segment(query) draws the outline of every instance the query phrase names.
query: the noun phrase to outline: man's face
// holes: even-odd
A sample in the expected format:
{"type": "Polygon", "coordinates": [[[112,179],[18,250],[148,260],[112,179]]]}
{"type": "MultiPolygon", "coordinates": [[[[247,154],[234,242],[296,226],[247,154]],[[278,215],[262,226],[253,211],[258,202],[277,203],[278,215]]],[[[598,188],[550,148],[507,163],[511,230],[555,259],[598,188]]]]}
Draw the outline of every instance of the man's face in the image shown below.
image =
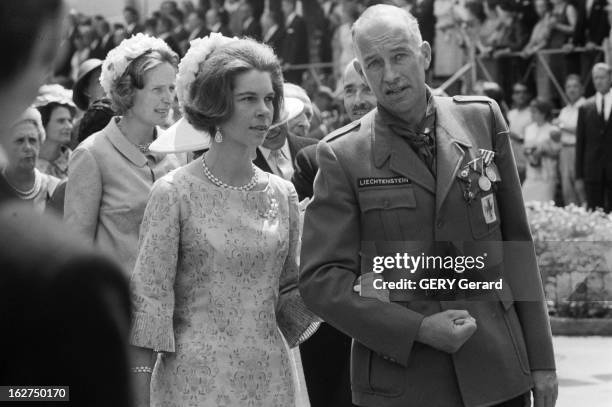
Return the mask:
{"type": "Polygon", "coordinates": [[[310,128],[310,123],[313,116],[313,109],[312,104],[310,100],[305,100],[301,99],[304,103],[304,109],[300,115],[293,119],[289,120],[287,125],[288,129],[291,134],[303,137],[308,137],[310,128]]]}
{"type": "Polygon", "coordinates": [[[566,94],[571,103],[573,103],[579,99],[583,95],[583,90],[581,85],[579,81],[575,79],[571,79],[566,82],[565,87],[566,94]]]}
{"type": "Polygon", "coordinates": [[[415,39],[409,33],[406,22],[400,17],[391,17],[378,20],[369,20],[362,25],[356,35],[356,46],[360,68],[366,79],[378,102],[388,110],[397,114],[403,114],[411,112],[425,97],[425,71],[430,64],[431,51],[427,43],[417,44],[415,39]]]}
{"type": "Polygon", "coordinates": [[[278,150],[284,145],[287,138],[288,132],[288,128],[286,123],[280,125],[269,130],[267,135],[263,142],[262,146],[271,150],[278,150]]]}
{"type": "Polygon", "coordinates": [[[343,79],[344,85],[344,95],[343,100],[346,111],[352,121],[356,120],[360,118],[376,106],[376,98],[369,86],[365,83],[352,64],[350,64],[346,71],[343,79]]]}
{"type": "Polygon", "coordinates": [[[123,12],[124,18],[124,19],[127,24],[130,24],[136,22],[136,16],[132,11],[128,10],[127,10],[123,12]]]}
{"type": "Polygon", "coordinates": [[[527,107],[529,100],[529,95],[528,90],[525,86],[520,84],[516,84],[513,88],[512,97],[513,102],[516,107],[520,108],[527,107]]]}
{"type": "Polygon", "coordinates": [[[62,22],[65,12],[61,12],[56,18],[50,19],[41,27],[38,36],[39,40],[35,42],[29,58],[15,76],[8,81],[4,81],[0,89],[0,129],[6,127],[32,103],[40,87],[52,72],[52,63],[59,48],[62,35],[62,22]]]}
{"type": "Polygon", "coordinates": [[[592,73],[593,84],[597,92],[604,94],[608,92],[612,83],[612,79],[610,74],[607,70],[603,69],[594,69],[592,73]]]}
{"type": "Polygon", "coordinates": [[[281,7],[286,19],[295,9],[293,2],[289,0],[283,0],[281,6],[281,7]]]}

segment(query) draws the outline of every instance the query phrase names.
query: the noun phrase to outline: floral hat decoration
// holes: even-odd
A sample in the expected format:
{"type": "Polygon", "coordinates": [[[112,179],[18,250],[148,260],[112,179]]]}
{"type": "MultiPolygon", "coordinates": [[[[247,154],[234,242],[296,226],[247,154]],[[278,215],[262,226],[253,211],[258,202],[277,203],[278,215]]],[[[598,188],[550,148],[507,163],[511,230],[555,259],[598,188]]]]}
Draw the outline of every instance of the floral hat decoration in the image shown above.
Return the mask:
{"type": "Polygon", "coordinates": [[[196,38],[190,42],[190,47],[185,55],[181,60],[178,67],[178,72],[176,84],[176,90],[179,103],[182,108],[190,102],[189,94],[191,85],[200,71],[202,65],[215,49],[220,48],[237,39],[236,37],[231,38],[226,37],[219,33],[213,33],[203,38],[196,38]]]}
{"type": "Polygon", "coordinates": [[[124,73],[129,65],[132,61],[148,52],[155,50],[174,53],[164,40],[146,35],[146,34],[139,33],[127,39],[124,39],[120,44],[109,52],[102,65],[102,71],[100,77],[100,83],[107,95],[111,95],[111,89],[113,85],[124,73]]]}
{"type": "Polygon", "coordinates": [[[70,108],[77,109],[72,99],[73,91],[65,88],[58,84],[45,84],[40,87],[36,98],[34,102],[34,107],[40,107],[45,106],[51,103],[57,103],[63,105],[69,106],[70,108]]]}
{"type": "MultiPolygon", "coordinates": [[[[202,66],[214,50],[224,46],[238,38],[226,37],[219,33],[211,33],[208,37],[191,40],[189,49],[179,63],[176,84],[176,92],[180,108],[184,113],[184,108],[192,102],[190,96],[190,89],[200,71],[202,66]]],[[[162,153],[171,153],[201,150],[209,147],[211,140],[211,136],[207,131],[199,130],[192,126],[184,116],[160,135],[150,146],[150,151],[162,153]]]]}

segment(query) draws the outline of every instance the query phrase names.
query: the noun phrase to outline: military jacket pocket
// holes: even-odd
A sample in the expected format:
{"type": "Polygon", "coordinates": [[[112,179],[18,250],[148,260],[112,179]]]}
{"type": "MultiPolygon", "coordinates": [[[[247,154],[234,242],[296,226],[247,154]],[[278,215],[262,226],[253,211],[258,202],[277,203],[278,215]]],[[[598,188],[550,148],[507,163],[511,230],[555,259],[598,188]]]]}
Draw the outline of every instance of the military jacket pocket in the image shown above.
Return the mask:
{"type": "Polygon", "coordinates": [[[468,214],[473,237],[477,239],[483,238],[491,235],[500,228],[499,211],[497,200],[495,194],[492,192],[483,194],[479,194],[473,201],[468,204],[468,214]]]}
{"type": "Polygon", "coordinates": [[[414,215],[417,205],[414,187],[402,187],[400,188],[381,188],[360,190],[358,194],[364,232],[364,236],[371,238],[376,237],[387,240],[406,240],[402,229],[409,226],[409,217],[414,215]]]}

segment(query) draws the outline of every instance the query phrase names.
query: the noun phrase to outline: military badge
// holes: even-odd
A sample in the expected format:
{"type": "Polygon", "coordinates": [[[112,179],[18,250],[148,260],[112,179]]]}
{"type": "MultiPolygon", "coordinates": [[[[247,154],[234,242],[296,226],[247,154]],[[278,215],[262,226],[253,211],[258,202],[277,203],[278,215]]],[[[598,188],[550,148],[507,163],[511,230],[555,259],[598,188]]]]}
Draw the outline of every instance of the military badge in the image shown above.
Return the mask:
{"type": "Polygon", "coordinates": [[[481,198],[481,203],[483,214],[485,221],[485,223],[489,224],[494,223],[497,219],[495,211],[495,202],[493,194],[489,194],[481,198]]]}

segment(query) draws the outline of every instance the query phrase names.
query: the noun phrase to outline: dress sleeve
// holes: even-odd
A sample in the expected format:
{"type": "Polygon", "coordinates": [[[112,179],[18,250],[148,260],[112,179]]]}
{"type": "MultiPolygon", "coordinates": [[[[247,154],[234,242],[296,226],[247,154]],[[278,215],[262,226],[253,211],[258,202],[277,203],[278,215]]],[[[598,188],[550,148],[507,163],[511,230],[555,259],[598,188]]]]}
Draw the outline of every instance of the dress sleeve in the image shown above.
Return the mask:
{"type": "Polygon", "coordinates": [[[173,184],[163,178],[154,184],[145,211],[141,227],[137,260],[130,279],[134,314],[130,340],[132,345],[167,352],[174,352],[175,344],[173,327],[174,299],[174,288],[180,237],[180,217],[179,196],[173,184]]]}
{"type": "Polygon", "coordinates": [[[276,311],[276,317],[279,327],[290,347],[294,347],[305,341],[317,330],[321,320],[307,308],[298,290],[298,266],[297,261],[299,250],[299,219],[298,196],[292,184],[288,198],[289,204],[289,251],[284,263],[280,278],[279,287],[279,299],[276,311]]]}
{"type": "Polygon", "coordinates": [[[103,193],[103,185],[101,172],[95,157],[90,151],[85,148],[78,148],[73,152],[69,166],[69,172],[68,181],[65,194],[64,217],[65,222],[90,243],[95,243],[95,239],[99,220],[99,214],[100,204],[103,193]]]}

